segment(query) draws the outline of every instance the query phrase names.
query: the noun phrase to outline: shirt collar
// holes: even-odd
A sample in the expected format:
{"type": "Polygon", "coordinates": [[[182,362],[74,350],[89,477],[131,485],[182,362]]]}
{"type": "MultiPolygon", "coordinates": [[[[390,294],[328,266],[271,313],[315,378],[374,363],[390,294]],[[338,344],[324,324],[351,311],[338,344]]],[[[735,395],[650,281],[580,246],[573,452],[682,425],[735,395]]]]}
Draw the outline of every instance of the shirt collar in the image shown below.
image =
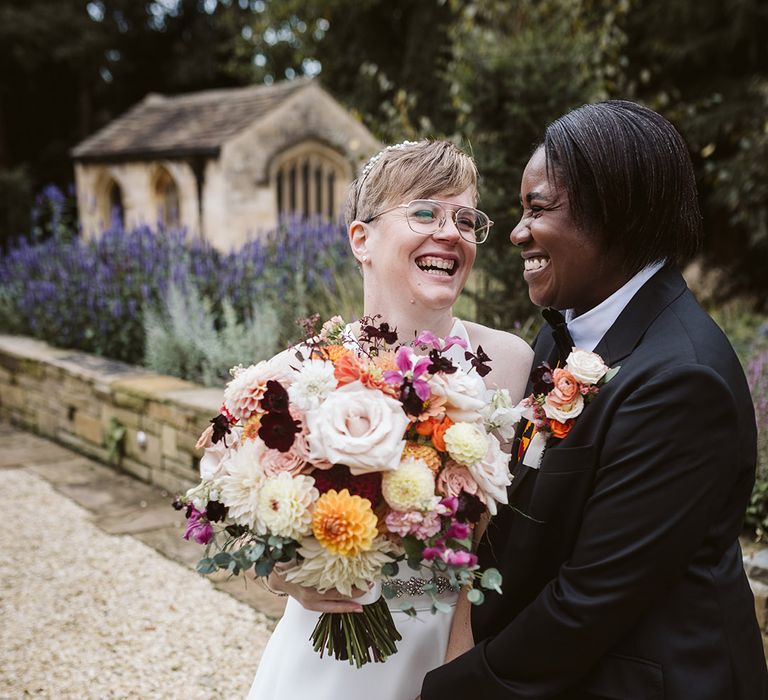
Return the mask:
{"type": "Polygon", "coordinates": [[[608,330],[641,287],[666,264],[666,260],[650,264],[632,277],[628,282],[598,305],[580,316],[575,317],[573,309],[568,309],[564,313],[568,328],[576,348],[593,351],[608,330]]]}

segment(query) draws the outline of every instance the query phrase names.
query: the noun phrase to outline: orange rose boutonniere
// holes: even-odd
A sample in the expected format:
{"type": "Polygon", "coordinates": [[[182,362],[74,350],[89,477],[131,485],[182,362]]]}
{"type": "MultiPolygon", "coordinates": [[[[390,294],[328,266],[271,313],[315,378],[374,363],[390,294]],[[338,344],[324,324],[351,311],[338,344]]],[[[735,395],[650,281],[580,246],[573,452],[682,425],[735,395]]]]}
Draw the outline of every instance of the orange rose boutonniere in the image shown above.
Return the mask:
{"type": "Polygon", "coordinates": [[[532,373],[533,393],[522,401],[522,405],[526,410],[523,415],[534,423],[536,430],[545,439],[552,437],[560,440],[567,436],[587,403],[599,393],[600,388],[613,378],[620,368],[609,368],[598,354],[574,348],[568,357],[565,368],[552,369],[546,362],[538,366],[532,373]]]}

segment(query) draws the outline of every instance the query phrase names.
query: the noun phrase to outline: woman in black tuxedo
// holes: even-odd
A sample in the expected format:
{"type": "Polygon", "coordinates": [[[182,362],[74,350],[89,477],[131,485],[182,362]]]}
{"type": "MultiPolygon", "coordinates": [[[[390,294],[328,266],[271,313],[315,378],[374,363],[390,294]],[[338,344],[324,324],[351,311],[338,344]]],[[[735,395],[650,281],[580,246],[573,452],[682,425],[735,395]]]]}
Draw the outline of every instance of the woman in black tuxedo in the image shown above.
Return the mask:
{"type": "Polygon", "coordinates": [[[542,330],[536,342],[534,367],[544,361],[563,364],[571,345],[597,352],[609,366],[621,369],[586,407],[564,439],[549,438],[541,462],[524,454],[533,426],[519,425],[522,446],[514,464],[509,506],[491,521],[480,550],[481,566],[497,565],[504,576],[503,596],[492,594],[472,613],[475,648],[425,677],[422,700],[453,698],[740,700],[763,700],[768,692],[766,667],[750,589],[744,573],[738,538],[755,475],[756,431],[752,402],[742,369],[726,337],[696,302],[676,267],[696,248],[701,226],[694,177],[686,146],[671,124],[655,112],[629,102],[615,101],[583,106],[552,123],[527,166],[521,188],[523,216],[510,238],[521,249],[530,296],[555,328],[542,330]]]}

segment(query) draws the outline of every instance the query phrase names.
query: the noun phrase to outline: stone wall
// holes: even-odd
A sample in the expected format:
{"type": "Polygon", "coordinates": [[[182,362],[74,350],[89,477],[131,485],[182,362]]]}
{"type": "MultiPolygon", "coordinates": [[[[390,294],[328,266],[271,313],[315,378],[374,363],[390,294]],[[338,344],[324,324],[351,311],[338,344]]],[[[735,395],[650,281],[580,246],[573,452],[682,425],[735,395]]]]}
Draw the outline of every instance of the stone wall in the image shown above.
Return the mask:
{"type": "Polygon", "coordinates": [[[194,448],[196,438],[218,412],[222,396],[221,389],[209,389],[171,377],[155,374],[136,367],[76,351],[56,349],[43,342],[24,337],[0,335],[0,417],[66,445],[86,455],[117,466],[147,482],[155,484],[171,493],[182,492],[197,482],[199,454],[194,448]],[[109,434],[115,434],[115,428],[125,428],[119,457],[109,449],[109,434]]]}

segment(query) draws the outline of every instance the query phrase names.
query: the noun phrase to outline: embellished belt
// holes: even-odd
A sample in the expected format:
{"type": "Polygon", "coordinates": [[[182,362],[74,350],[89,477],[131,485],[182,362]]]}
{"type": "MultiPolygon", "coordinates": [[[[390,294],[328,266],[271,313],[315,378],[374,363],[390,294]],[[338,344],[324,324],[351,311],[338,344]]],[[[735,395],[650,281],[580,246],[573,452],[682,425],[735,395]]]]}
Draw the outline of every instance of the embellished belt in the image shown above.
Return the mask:
{"type": "Polygon", "coordinates": [[[435,593],[440,594],[454,590],[448,578],[440,576],[433,579],[425,579],[414,577],[407,579],[384,579],[381,584],[394,594],[393,597],[398,598],[405,596],[418,596],[425,595],[424,587],[432,583],[435,587],[435,593]]]}

